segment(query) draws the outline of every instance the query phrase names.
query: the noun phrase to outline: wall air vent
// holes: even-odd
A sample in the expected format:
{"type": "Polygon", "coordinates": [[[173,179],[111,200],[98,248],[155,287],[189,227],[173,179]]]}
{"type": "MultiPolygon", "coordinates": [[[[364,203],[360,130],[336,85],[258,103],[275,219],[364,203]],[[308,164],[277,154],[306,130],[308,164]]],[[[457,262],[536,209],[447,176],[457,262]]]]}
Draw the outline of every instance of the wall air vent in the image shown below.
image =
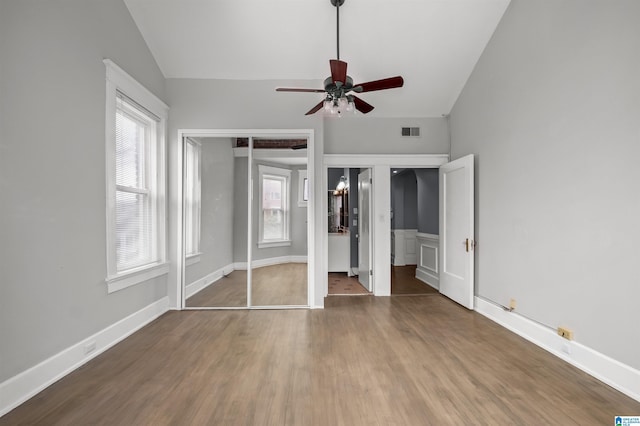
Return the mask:
{"type": "Polygon", "coordinates": [[[420,128],[418,127],[402,127],[401,132],[402,137],[406,136],[408,137],[412,136],[417,137],[415,136],[420,136],[420,128]]]}

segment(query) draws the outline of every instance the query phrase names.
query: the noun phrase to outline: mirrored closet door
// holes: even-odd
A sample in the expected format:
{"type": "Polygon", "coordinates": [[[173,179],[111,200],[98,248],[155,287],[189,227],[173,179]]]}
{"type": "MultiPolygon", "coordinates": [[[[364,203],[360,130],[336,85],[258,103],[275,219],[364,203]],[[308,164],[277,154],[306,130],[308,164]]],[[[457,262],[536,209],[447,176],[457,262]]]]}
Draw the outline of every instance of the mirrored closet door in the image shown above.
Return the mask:
{"type": "Polygon", "coordinates": [[[234,138],[188,138],[184,142],[183,214],[184,224],[184,282],[185,306],[189,308],[200,307],[247,307],[247,242],[248,156],[237,156],[234,138]]]}
{"type": "Polygon", "coordinates": [[[183,206],[184,258],[183,291],[186,309],[307,306],[308,302],[307,233],[309,193],[309,180],[307,176],[307,139],[288,139],[233,137],[189,137],[183,141],[183,206]]]}
{"type": "Polygon", "coordinates": [[[307,213],[308,207],[307,151],[305,140],[267,139],[254,138],[252,155],[253,197],[252,215],[251,280],[251,306],[300,306],[307,305],[307,213]]]}

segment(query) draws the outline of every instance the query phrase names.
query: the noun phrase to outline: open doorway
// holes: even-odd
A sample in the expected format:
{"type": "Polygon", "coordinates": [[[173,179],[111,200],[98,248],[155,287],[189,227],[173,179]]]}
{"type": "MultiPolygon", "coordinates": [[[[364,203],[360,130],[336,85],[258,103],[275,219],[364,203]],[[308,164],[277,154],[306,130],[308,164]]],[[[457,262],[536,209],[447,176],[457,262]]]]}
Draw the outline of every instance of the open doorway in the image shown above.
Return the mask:
{"type": "Polygon", "coordinates": [[[438,294],[437,269],[437,255],[439,224],[439,203],[438,170],[433,168],[412,168],[392,167],[390,171],[391,235],[391,295],[419,295],[438,294]]]}
{"type": "Polygon", "coordinates": [[[327,192],[328,248],[327,252],[328,266],[328,295],[373,295],[373,283],[371,279],[372,235],[370,223],[371,201],[371,189],[372,181],[370,168],[340,168],[327,168],[327,192]]]}

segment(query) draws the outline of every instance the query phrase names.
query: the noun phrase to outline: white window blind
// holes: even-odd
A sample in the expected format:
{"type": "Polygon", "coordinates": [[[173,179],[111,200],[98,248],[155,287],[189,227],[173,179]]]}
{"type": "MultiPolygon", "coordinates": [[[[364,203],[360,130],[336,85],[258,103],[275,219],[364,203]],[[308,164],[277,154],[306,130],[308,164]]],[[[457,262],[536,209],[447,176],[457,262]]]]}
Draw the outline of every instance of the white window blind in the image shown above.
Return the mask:
{"type": "Polygon", "coordinates": [[[116,238],[116,262],[118,271],[139,267],[159,260],[154,245],[156,227],[153,171],[154,169],[151,159],[157,124],[155,117],[118,92],[116,100],[116,198],[115,202],[116,238]]]}

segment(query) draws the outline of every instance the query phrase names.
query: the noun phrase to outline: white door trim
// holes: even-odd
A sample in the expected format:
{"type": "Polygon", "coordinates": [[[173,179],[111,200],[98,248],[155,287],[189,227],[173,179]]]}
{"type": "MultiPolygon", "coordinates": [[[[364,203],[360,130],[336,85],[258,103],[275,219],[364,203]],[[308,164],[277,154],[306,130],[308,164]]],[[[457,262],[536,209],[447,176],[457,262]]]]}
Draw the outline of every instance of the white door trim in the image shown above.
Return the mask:
{"type": "MultiPolygon", "coordinates": [[[[371,262],[374,267],[373,281],[374,295],[379,296],[389,296],[391,291],[390,277],[391,273],[390,255],[391,257],[390,194],[391,167],[422,168],[438,168],[449,161],[449,154],[419,154],[415,155],[403,154],[376,154],[372,155],[358,154],[324,154],[322,164],[321,193],[326,194],[328,190],[327,176],[328,168],[371,168],[373,181],[372,206],[371,216],[374,254],[371,262]]],[[[319,253],[321,253],[320,272],[315,285],[320,286],[319,293],[325,296],[328,294],[328,264],[327,260],[328,238],[328,225],[326,220],[321,220],[318,228],[320,233],[318,237],[320,240],[319,253]]],[[[325,217],[328,208],[326,197],[320,197],[316,212],[317,217],[325,217]]]]}

